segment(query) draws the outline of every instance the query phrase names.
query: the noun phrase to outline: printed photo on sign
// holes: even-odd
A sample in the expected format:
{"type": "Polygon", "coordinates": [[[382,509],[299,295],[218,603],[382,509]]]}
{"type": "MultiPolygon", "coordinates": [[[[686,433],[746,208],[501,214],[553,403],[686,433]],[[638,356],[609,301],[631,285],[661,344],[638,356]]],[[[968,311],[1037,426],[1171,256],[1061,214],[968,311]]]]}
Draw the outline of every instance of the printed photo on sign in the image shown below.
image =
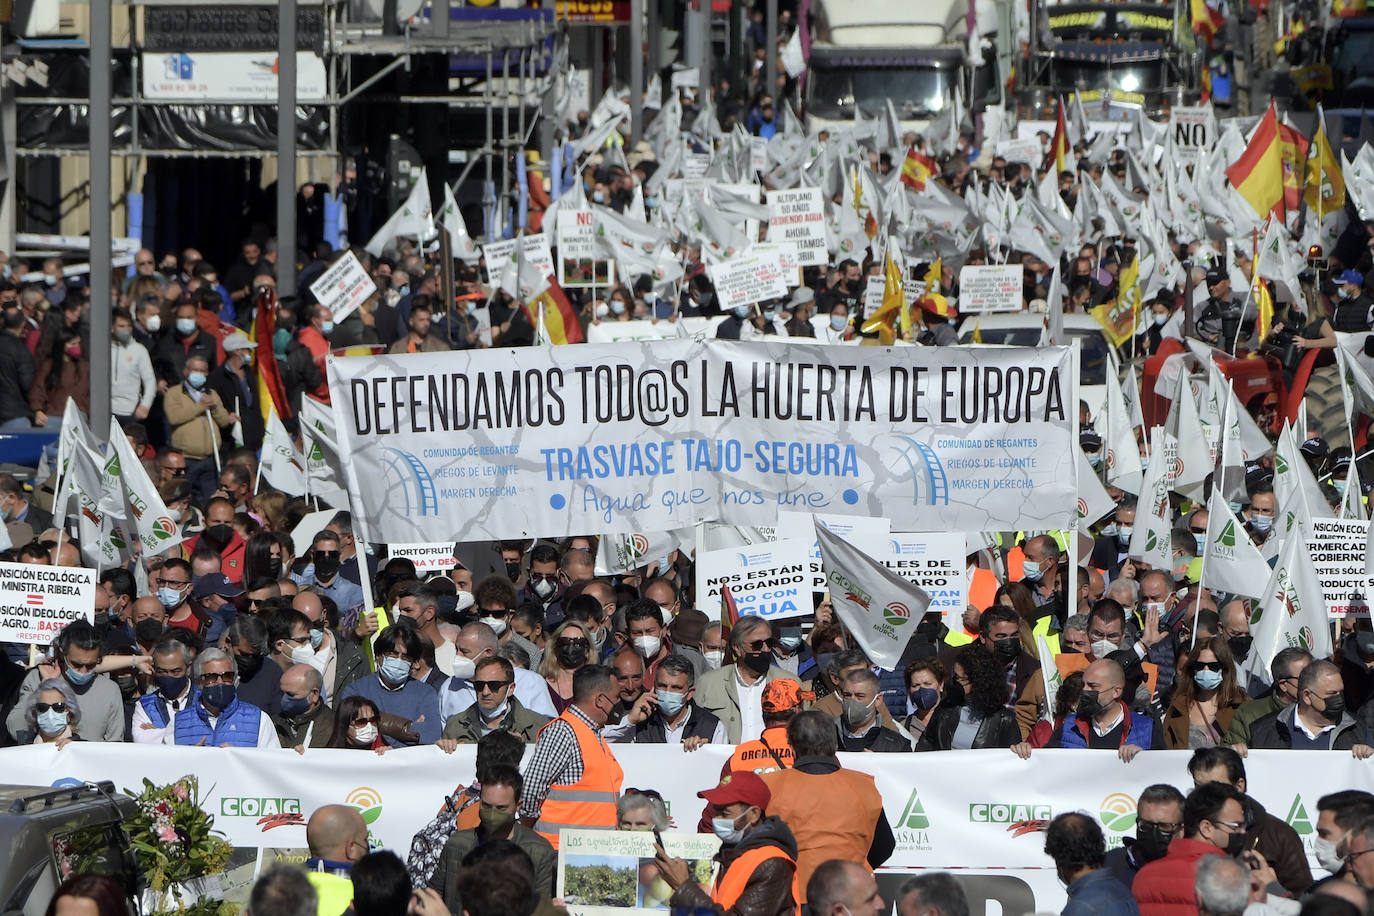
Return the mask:
{"type": "MultiPolygon", "coordinates": [[[[565,830],[560,831],[557,891],[573,916],[586,916],[635,909],[666,909],[673,890],[661,876],[655,862],[655,834],[647,831],[565,830]]],[[[721,843],[714,835],[679,832],[662,832],[664,849],[670,856],[687,861],[690,879],[698,883],[709,894],[713,879],[714,857],[721,843]]]]}

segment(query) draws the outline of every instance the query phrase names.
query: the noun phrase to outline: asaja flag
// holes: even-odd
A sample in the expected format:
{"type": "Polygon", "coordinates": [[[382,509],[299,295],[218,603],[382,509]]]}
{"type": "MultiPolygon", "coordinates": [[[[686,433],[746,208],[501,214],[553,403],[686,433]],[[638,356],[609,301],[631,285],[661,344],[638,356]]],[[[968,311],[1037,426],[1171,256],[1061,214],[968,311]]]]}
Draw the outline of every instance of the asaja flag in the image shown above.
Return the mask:
{"type": "Polygon", "coordinates": [[[1269,565],[1233,513],[1219,489],[1214,487],[1208,507],[1208,527],[1205,544],[1205,558],[1202,565],[1202,587],[1250,597],[1259,597],[1271,572],[1269,565]]]}
{"type": "Polygon", "coordinates": [[[835,612],[871,661],[880,668],[891,670],[898,664],[904,649],[930,604],[930,597],[924,590],[903,578],[817,523],[815,528],[827,585],[835,612]]]}
{"type": "Polygon", "coordinates": [[[260,467],[261,475],[276,489],[293,496],[305,496],[308,488],[305,457],[297,450],[289,434],[273,409],[269,409],[269,413],[264,440],[260,467]]]}
{"type": "Polygon", "coordinates": [[[1242,670],[1266,684],[1271,683],[1270,664],[1278,651],[1290,647],[1303,648],[1319,659],[1330,657],[1332,650],[1330,627],[1323,592],[1315,573],[1305,539],[1301,535],[1287,537],[1262,595],[1258,622],[1252,620],[1253,650],[1242,665],[1242,670]]]}
{"type": "Polygon", "coordinates": [[[936,164],[934,160],[911,148],[904,159],[901,174],[901,182],[917,191],[924,191],[927,182],[936,171],[936,164]]]}
{"type": "Polygon", "coordinates": [[[144,557],[160,554],[180,544],[183,540],[179,525],[172,518],[155,486],[117,422],[111,419],[110,440],[115,450],[115,458],[126,502],[125,514],[128,532],[140,541],[144,557]]]}
{"type": "MultiPolygon", "coordinates": [[[[1261,218],[1274,212],[1281,221],[1285,217],[1284,164],[1275,105],[1271,99],[1271,104],[1255,129],[1243,154],[1225,170],[1228,180],[1261,218]]],[[[1195,5],[1202,0],[1193,0],[1195,5]]]]}

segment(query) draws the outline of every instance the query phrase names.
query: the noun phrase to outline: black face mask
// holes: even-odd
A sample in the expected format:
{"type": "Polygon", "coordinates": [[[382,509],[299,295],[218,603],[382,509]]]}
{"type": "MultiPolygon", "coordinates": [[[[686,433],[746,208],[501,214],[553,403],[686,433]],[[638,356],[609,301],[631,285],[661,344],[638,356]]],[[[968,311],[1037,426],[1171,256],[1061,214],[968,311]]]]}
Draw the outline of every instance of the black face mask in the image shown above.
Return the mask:
{"type": "Polygon", "coordinates": [[[752,671],[760,675],[766,674],[773,660],[773,656],[771,652],[760,652],[756,653],[745,653],[739,657],[740,662],[752,671]]]}
{"type": "Polygon", "coordinates": [[[250,680],[260,671],[266,656],[255,654],[234,654],[240,679],[245,681],[250,680]]]}
{"type": "Polygon", "coordinates": [[[1083,690],[1077,703],[1075,711],[1079,719],[1093,718],[1105,708],[1100,700],[1098,690],[1083,690]]]}
{"type": "Polygon", "coordinates": [[[1013,637],[994,641],[994,654],[1004,665],[1012,662],[1019,658],[1021,649],[1019,639],[1013,637]]]}
{"type": "Polygon", "coordinates": [[[1164,857],[1167,853],[1168,847],[1173,838],[1172,834],[1153,829],[1139,829],[1133,848],[1139,850],[1140,855],[1146,862],[1155,861],[1164,857]]]}
{"type": "Polygon", "coordinates": [[[1333,723],[1339,723],[1344,715],[1346,707],[1344,695],[1339,693],[1325,698],[1325,706],[1321,713],[1327,720],[1333,723]]]}
{"type": "Polygon", "coordinates": [[[283,563],[281,557],[272,557],[268,560],[267,575],[273,579],[277,579],[281,578],[283,563]]]}
{"type": "Polygon", "coordinates": [[[505,566],[507,576],[513,583],[519,579],[521,572],[520,562],[506,562],[505,566]]]}
{"type": "Polygon", "coordinates": [[[338,573],[341,563],[339,557],[316,557],[314,564],[316,577],[317,579],[330,580],[338,573]]]}
{"type": "Polygon", "coordinates": [[[147,618],[138,622],[134,628],[136,639],[141,645],[150,646],[154,644],[162,634],[164,630],[164,623],[154,618],[147,618]]]}
{"type": "Polygon", "coordinates": [[[204,540],[218,551],[222,551],[231,541],[234,532],[230,524],[218,523],[206,527],[202,535],[204,540]]]}
{"type": "Polygon", "coordinates": [[[1236,833],[1228,835],[1225,851],[1227,855],[1233,858],[1239,858],[1245,849],[1246,837],[1244,833],[1236,833]]]}
{"type": "Polygon", "coordinates": [[[1237,662],[1241,662],[1245,661],[1249,654],[1253,643],[1253,638],[1249,635],[1243,635],[1228,638],[1228,646],[1237,662]]]}
{"type": "Polygon", "coordinates": [[[1355,631],[1354,638],[1357,653],[1364,659],[1374,658],[1374,632],[1362,631],[1355,631]]]}
{"type": "Polygon", "coordinates": [[[556,646],[555,653],[557,660],[562,667],[569,669],[581,667],[587,661],[587,647],[579,645],[556,646]]]}

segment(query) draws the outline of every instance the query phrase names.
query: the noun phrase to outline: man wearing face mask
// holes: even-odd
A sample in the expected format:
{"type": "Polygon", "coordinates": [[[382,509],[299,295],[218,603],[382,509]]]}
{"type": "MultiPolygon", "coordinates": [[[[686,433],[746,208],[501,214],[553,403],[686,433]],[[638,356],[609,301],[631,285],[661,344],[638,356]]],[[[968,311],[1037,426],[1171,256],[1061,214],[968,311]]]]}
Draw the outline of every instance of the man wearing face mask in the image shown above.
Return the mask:
{"type": "Polygon", "coordinates": [[[273,719],[283,748],[296,750],[299,754],[308,748],[327,747],[333,734],[334,712],[323,700],[323,680],[318,670],[311,664],[297,664],[289,667],[281,674],[279,712],[273,719]]]}
{"type": "Polygon", "coordinates": [[[96,627],[98,632],[103,632],[103,643],[106,653],[117,647],[135,648],[135,635],[130,618],[134,602],[137,598],[137,585],[131,572],[121,567],[104,571],[100,576],[99,585],[109,599],[102,620],[101,615],[97,614],[96,627]]]}
{"type": "Polygon", "coordinates": [[[757,738],[763,731],[761,699],[764,688],[772,679],[791,677],[773,663],[771,624],[763,618],[750,615],[740,618],[729,636],[737,662],[709,672],[699,679],[695,702],[725,723],[730,744],[757,738]]]}
{"type": "Polygon", "coordinates": [[[218,394],[208,388],[209,360],[197,351],[186,357],[184,378],[181,384],[168,388],[163,399],[164,410],[171,429],[171,445],[185,455],[187,466],[187,479],[199,500],[208,499],[217,484],[217,467],[214,455],[221,447],[221,429],[238,422],[238,417],[225,408],[218,394]]]}
{"type": "Polygon", "coordinates": [[[1297,680],[1297,701],[1294,705],[1256,720],[1252,725],[1250,748],[1287,748],[1297,750],[1350,750],[1358,760],[1374,755],[1368,730],[1347,711],[1340,668],[1328,661],[1316,659],[1303,669],[1297,680]]]}
{"type": "MultiPolygon", "coordinates": [[[[1023,736],[1027,736],[1041,714],[1045,701],[1044,685],[1038,659],[1023,650],[1020,640],[1020,619],[1015,611],[1001,604],[994,604],[981,614],[979,621],[979,640],[1005,670],[1018,723],[1023,736]]],[[[953,671],[956,658],[956,647],[950,647],[942,658],[948,671],[953,671]]]]}
{"type": "Polygon", "coordinates": [[[1251,730],[1254,723],[1265,716],[1282,711],[1296,702],[1298,694],[1297,685],[1301,673],[1313,660],[1310,653],[1298,647],[1287,647],[1277,652],[1269,665],[1273,687],[1266,695],[1242,704],[1233,716],[1223,739],[1227,746],[1248,745],[1251,741],[1251,730]]]}
{"type": "Polygon", "coordinates": [[[1321,797],[1317,804],[1318,815],[1315,827],[1317,836],[1313,841],[1313,853],[1320,866],[1338,878],[1353,882],[1354,876],[1350,871],[1347,859],[1352,834],[1360,824],[1374,817],[1374,794],[1365,791],[1352,789],[1335,792],[1321,797]]]}
{"type": "Polygon", "coordinates": [[[190,601],[202,610],[210,619],[204,637],[207,643],[214,643],[229,625],[237,619],[239,605],[242,601],[243,590],[221,573],[213,572],[201,576],[194,580],[190,601]]]}
{"type": "Polygon", "coordinates": [[[1118,578],[1121,568],[1130,560],[1127,554],[1131,536],[1133,532],[1136,509],[1136,499],[1128,495],[1122,498],[1115,511],[1113,529],[1110,535],[1105,531],[1095,539],[1093,550],[1089,560],[1089,565],[1104,570],[1105,575],[1110,579],[1118,578]]]}
{"type": "Polygon", "coordinates": [[[222,621],[215,621],[190,597],[193,585],[191,565],[181,558],[172,558],[165,561],[155,574],[150,574],[150,584],[156,588],[154,596],[164,609],[167,626],[184,627],[202,639],[206,638],[211,626],[222,627],[222,621]]]}
{"type": "Polygon", "coordinates": [[[235,621],[225,632],[225,640],[235,659],[236,673],[238,677],[237,694],[247,702],[269,713],[275,712],[280,695],[279,685],[281,668],[268,661],[269,655],[276,651],[268,629],[266,619],[245,613],[237,617],[235,621]]]}
{"type": "MultiPolygon", "coordinates": [[[[537,669],[544,653],[533,643],[516,633],[510,626],[510,620],[519,601],[515,587],[505,576],[490,575],[478,583],[473,595],[479,621],[491,629],[502,643],[515,643],[529,655],[532,667],[537,669]]],[[[543,614],[543,604],[535,601],[540,607],[543,614]]]]}
{"type": "Polygon", "coordinates": [[[111,320],[112,333],[111,356],[112,378],[110,387],[111,411],[122,424],[146,419],[158,390],[150,356],[145,348],[134,340],[132,315],[124,308],[115,308],[111,320]]]}
{"type": "Polygon", "coordinates": [[[192,667],[192,675],[196,690],[191,704],[175,714],[171,727],[167,729],[163,743],[187,746],[280,748],[281,744],[271,718],[261,710],[240,699],[237,694],[237,674],[233,655],[218,648],[207,648],[196,659],[192,667]]]}
{"type": "Polygon", "coordinates": [[[724,320],[717,325],[716,339],[748,340],[761,336],[759,325],[763,322],[757,304],[749,303],[732,307],[724,320]]]}
{"type": "Polygon", "coordinates": [[[81,737],[88,741],[121,742],[125,740],[125,721],[123,700],[118,687],[107,675],[95,673],[103,657],[100,639],[90,622],[78,620],[66,625],[52,645],[52,661],[33,668],[23,678],[13,708],[5,720],[11,736],[30,727],[23,716],[41,680],[51,677],[63,677],[75,694],[81,711],[81,737]]]}
{"type": "Polygon", "coordinates": [[[717,670],[723,665],[727,643],[725,636],[725,629],[721,623],[717,622],[706,625],[702,641],[702,654],[707,666],[707,670],[717,670]]]}
{"type": "Polygon", "coordinates": [[[529,552],[529,574],[524,586],[520,591],[516,602],[507,606],[513,609],[518,604],[537,603],[544,609],[546,618],[545,627],[550,630],[563,619],[561,599],[569,583],[559,568],[559,556],[557,548],[550,544],[538,544],[529,552]]]}
{"type": "Polygon", "coordinates": [[[209,374],[209,385],[220,397],[223,404],[241,420],[240,432],[245,446],[256,451],[261,448],[265,429],[257,391],[257,380],[252,370],[257,344],[253,342],[241,331],[236,331],[223,340],[224,361],[209,374]]]}
{"type": "Polygon", "coordinates": [[[880,724],[877,708],[882,703],[879,677],[867,668],[860,668],[847,673],[837,692],[842,705],[842,713],[836,723],[839,733],[840,749],[849,752],[906,752],[912,750],[911,742],[895,731],[880,724]]]}
{"type": "Polygon", "coordinates": [[[1247,694],[1252,697],[1260,696],[1268,686],[1259,678],[1246,674],[1244,663],[1252,650],[1253,642],[1250,625],[1250,603],[1248,599],[1237,597],[1227,602],[1221,607],[1220,614],[1221,629],[1219,635],[1226,639],[1235,661],[1237,680],[1238,684],[1245,685],[1247,694]]]}
{"type": "Polygon", "coordinates": [[[291,608],[302,613],[309,621],[311,646],[316,653],[310,665],[322,673],[325,702],[333,701],[350,684],[369,673],[369,667],[361,646],[354,640],[345,638],[338,628],[329,626],[322,598],[310,586],[299,591],[291,600],[291,608]]]}
{"type": "MultiPolygon", "coordinates": [[[[811,708],[824,713],[837,721],[843,717],[843,701],[839,694],[844,681],[852,672],[860,670],[872,670],[871,662],[861,649],[846,649],[832,654],[816,681],[824,678],[829,684],[829,692],[818,698],[811,708]]],[[[876,706],[880,724],[884,727],[895,731],[896,727],[890,711],[884,702],[876,706]]]]}
{"type": "Polygon", "coordinates": [[[1248,795],[1244,762],[1238,753],[1231,748],[1214,746],[1195,750],[1187,766],[1196,786],[1219,783],[1231,786],[1244,795],[1247,826],[1245,848],[1257,851],[1274,870],[1279,884],[1295,897],[1307,889],[1313,881],[1303,843],[1293,827],[1265,810],[1254,798],[1248,795]]]}
{"type": "Polygon", "coordinates": [[[1052,616],[1056,624],[1066,617],[1060,572],[1061,551],[1053,537],[1042,535],[1027,540],[1023,546],[1023,582],[1030,590],[1037,609],[1052,616]]]}
{"type": "MultiPolygon", "coordinates": [[[[446,723],[449,719],[466,711],[477,701],[477,693],[473,683],[478,666],[495,656],[500,643],[494,631],[486,623],[474,622],[466,625],[460,630],[456,640],[455,675],[439,687],[442,720],[446,723]]],[[[557,715],[548,691],[547,682],[537,673],[516,666],[513,670],[513,687],[510,694],[530,712],[550,718],[557,715]]]]}
{"type": "Polygon", "coordinates": [[[1184,797],[1173,785],[1155,784],[1145,788],[1137,801],[1135,837],[1122,837],[1122,846],[1107,852],[1103,865],[1129,890],[1138,871],[1146,864],[1163,858],[1167,853],[1171,842],[1182,835],[1184,797]]]}
{"type": "Polygon", "coordinates": [[[630,604],[626,611],[627,629],[633,648],[645,662],[644,680],[652,684],[658,664],[675,651],[663,625],[662,612],[659,604],[647,598],[641,598],[630,604]]]}
{"type": "Polygon", "coordinates": [[[512,766],[498,764],[491,767],[482,783],[478,810],[480,826],[455,832],[444,846],[429,885],[442,895],[450,913],[464,913],[459,881],[463,859],[480,845],[496,841],[510,841],[525,851],[534,867],[534,892],[543,900],[554,894],[558,855],[548,841],[517,820],[518,804],[524,789],[524,781],[518,769],[512,766]]]}
{"type": "Polygon", "coordinates": [[[623,780],[623,771],[601,734],[615,701],[616,679],[612,670],[602,665],[585,665],[574,672],[572,704],[542,729],[527,767],[519,812],[521,822],[543,836],[554,848],[558,848],[560,827],[614,829],[616,823],[616,802],[623,780]]]}
{"type": "Polygon", "coordinates": [[[1194,789],[1186,798],[1183,809],[1183,837],[1173,840],[1163,858],[1144,864],[1132,882],[1132,891],[1142,916],[1172,916],[1183,911],[1194,912],[1197,906],[1195,884],[1198,861],[1204,856],[1221,853],[1235,859],[1245,850],[1245,797],[1234,788],[1222,783],[1210,783],[1194,789]]]}
{"type": "Polygon", "coordinates": [[[426,636],[434,647],[435,665],[445,676],[453,677],[457,650],[453,643],[445,639],[438,626],[438,594],[426,585],[417,581],[402,587],[396,605],[398,613],[414,621],[417,631],[426,636]]]}
{"type": "Polygon", "coordinates": [[[610,632],[610,621],[616,610],[616,600],[614,590],[607,584],[598,580],[587,584],[582,591],[568,602],[565,620],[572,621],[581,626],[591,642],[591,651],[587,657],[604,664],[621,648],[610,632]]]}
{"type": "Polygon", "coordinates": [[[203,532],[190,541],[187,547],[188,555],[203,544],[215,550],[221,558],[221,572],[235,585],[242,585],[246,542],[233,527],[235,512],[234,503],[229,499],[221,496],[212,498],[206,505],[205,514],[206,526],[203,532]]]}
{"type": "Polygon", "coordinates": [[[731,914],[781,914],[795,911],[799,903],[794,892],[798,886],[797,843],[787,824],[776,815],[764,815],[771,802],[771,792],[759,776],[746,772],[723,777],[717,787],[699,792],[712,811],[711,829],[723,842],[716,858],[721,867],[710,894],[691,878],[687,862],[669,855],[658,846],[655,862],[663,879],[675,890],[669,902],[672,909],[709,910],[731,914]]]}
{"type": "Polygon", "coordinates": [[[193,699],[190,674],[194,657],[190,648],[174,636],[167,636],[158,640],[152,652],[153,680],[154,689],[140,697],[132,710],[131,735],[133,743],[150,744],[161,744],[175,714],[185,708],[193,699]]]}
{"type": "Polygon", "coordinates": [[[464,711],[447,717],[439,744],[447,752],[461,744],[476,744],[487,734],[499,730],[508,732],[529,745],[536,740],[539,731],[551,718],[527,709],[514,694],[515,668],[507,659],[495,656],[484,656],[476,664],[471,686],[477,700],[464,711]]]}
{"type": "Polygon", "coordinates": [[[407,741],[383,730],[384,739],[394,748],[411,744],[432,745],[440,738],[443,722],[438,695],[432,687],[411,677],[411,667],[420,655],[421,641],[413,626],[406,622],[400,622],[379,633],[374,643],[374,655],[377,660],[377,671],[375,675],[362,678],[346,687],[340,700],[353,696],[360,696],[373,702],[384,719],[395,717],[406,724],[407,741]]]}
{"type": "Polygon", "coordinates": [[[1251,538],[1266,560],[1271,560],[1277,555],[1281,538],[1274,528],[1278,515],[1276,497],[1272,487],[1266,484],[1260,484],[1249,492],[1250,504],[1245,514],[1245,527],[1251,538]]]}
{"type": "Polygon", "coordinates": [[[724,726],[717,717],[692,702],[695,691],[696,671],[690,660],[680,654],[665,656],[655,667],[654,690],[643,694],[627,715],[627,720],[633,728],[623,739],[638,744],[681,744],[684,751],[693,751],[708,743],[728,744],[724,726]]]}
{"type": "MultiPolygon", "coordinates": [[[[160,333],[152,354],[153,364],[161,386],[165,385],[164,392],[180,384],[185,374],[185,362],[192,354],[198,354],[209,360],[206,371],[214,365],[219,349],[215,337],[199,328],[197,324],[198,309],[193,302],[182,302],[175,307],[173,318],[169,327],[159,320],[160,333]]],[[[145,312],[151,330],[151,318],[156,309],[145,312]]]]}
{"type": "MultiPolygon", "coordinates": [[[[1152,716],[1131,710],[1122,698],[1125,686],[1125,673],[1118,663],[1109,659],[1099,659],[1084,669],[1084,687],[1074,712],[1067,716],[1045,746],[1055,748],[1084,748],[1116,750],[1122,761],[1130,762],[1141,750],[1160,750],[1164,748],[1161,725],[1152,716]]],[[[1023,744],[1012,747],[1018,756],[1029,757],[1028,747],[1023,744]]]]}
{"type": "Polygon", "coordinates": [[[363,595],[361,586],[341,576],[342,553],[338,535],[326,528],[316,534],[312,542],[311,562],[301,573],[291,573],[291,579],[300,586],[315,585],[320,593],[332,599],[339,609],[341,622],[345,627],[363,611],[363,595]]]}
{"type": "Polygon", "coordinates": [[[333,316],[330,309],[320,304],[310,306],[308,323],[300,328],[297,338],[298,342],[308,353],[319,375],[320,380],[319,385],[304,393],[325,404],[331,403],[325,366],[325,360],[330,351],[329,336],[333,334],[334,326],[333,316]]]}
{"type": "Polygon", "coordinates": [[[267,712],[275,718],[282,714],[281,704],[283,699],[281,684],[283,674],[292,667],[299,665],[315,666],[316,652],[312,645],[310,620],[300,612],[289,608],[272,612],[266,620],[269,654],[260,676],[241,686],[240,693],[245,699],[267,712]]]}

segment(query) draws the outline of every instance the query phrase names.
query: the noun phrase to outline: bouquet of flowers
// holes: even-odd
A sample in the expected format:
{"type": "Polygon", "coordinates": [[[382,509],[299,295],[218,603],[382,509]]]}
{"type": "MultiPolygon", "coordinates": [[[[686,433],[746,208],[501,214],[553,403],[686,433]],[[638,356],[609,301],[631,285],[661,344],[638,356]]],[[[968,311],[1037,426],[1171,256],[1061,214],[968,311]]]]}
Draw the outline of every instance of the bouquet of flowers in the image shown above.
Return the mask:
{"type": "Polygon", "coordinates": [[[233,904],[208,898],[195,889],[199,879],[223,872],[231,857],[232,847],[220,832],[213,830],[214,818],[201,807],[197,776],[187,775],[168,785],[158,787],[145,777],[141,793],[126,792],[137,801],[139,813],[125,822],[125,827],[140,868],[147,881],[151,905],[145,904],[145,913],[193,916],[231,916],[237,910],[233,904]]]}

